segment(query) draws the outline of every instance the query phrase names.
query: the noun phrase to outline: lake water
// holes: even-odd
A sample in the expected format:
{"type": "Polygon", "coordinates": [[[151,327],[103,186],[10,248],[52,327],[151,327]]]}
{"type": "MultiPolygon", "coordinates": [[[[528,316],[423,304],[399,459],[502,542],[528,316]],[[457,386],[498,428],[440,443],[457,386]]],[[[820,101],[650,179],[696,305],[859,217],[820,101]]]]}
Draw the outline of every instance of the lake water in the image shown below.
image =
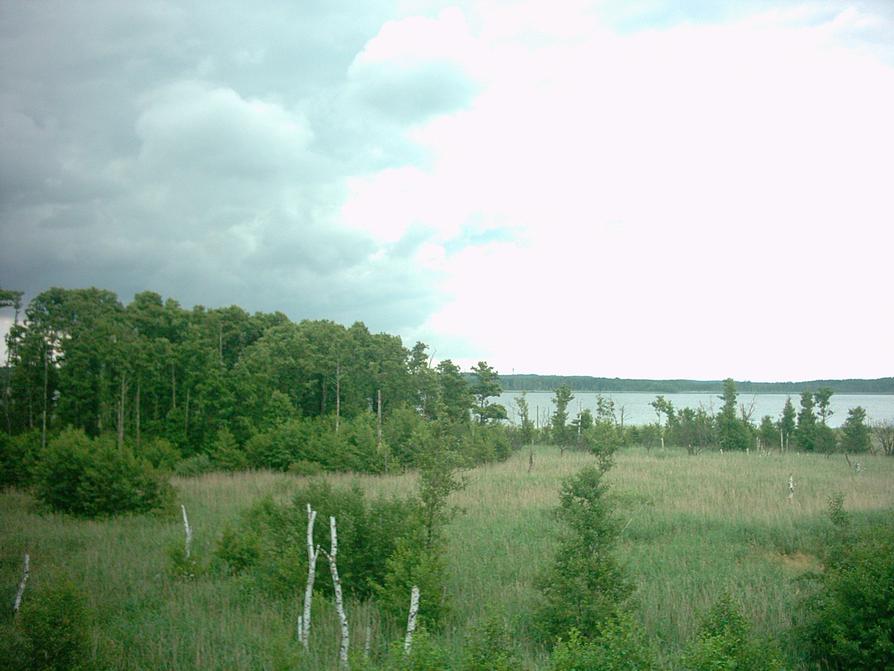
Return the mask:
{"type": "MultiPolygon", "coordinates": [[[[868,421],[881,420],[894,421],[894,395],[872,394],[834,394],[831,398],[831,408],[833,413],[829,419],[829,426],[838,427],[845,421],[849,408],[860,406],[866,410],[868,421]]],[[[620,420],[620,409],[624,408],[624,425],[641,425],[656,421],[656,415],[650,404],[657,397],[656,393],[623,392],[602,393],[602,396],[614,400],[616,414],[620,420]]],[[[768,415],[775,420],[780,417],[788,394],[744,394],[739,394],[738,401],[747,408],[754,404],[752,420],[758,424],[762,416],[768,415]]],[[[677,409],[685,407],[697,408],[701,406],[716,413],[723,403],[716,393],[669,393],[663,395],[677,409]]],[[[529,407],[530,418],[536,422],[539,411],[540,424],[544,425],[555,407],[552,403],[554,395],[550,392],[528,392],[526,396],[529,407]]],[[[569,418],[573,418],[581,409],[588,408],[595,414],[596,392],[574,392],[574,399],[569,406],[569,418]]],[[[518,423],[517,409],[513,400],[522,392],[503,392],[499,400],[506,408],[511,421],[518,423]]],[[[790,394],[796,411],[800,408],[798,394],[790,394]]]]}

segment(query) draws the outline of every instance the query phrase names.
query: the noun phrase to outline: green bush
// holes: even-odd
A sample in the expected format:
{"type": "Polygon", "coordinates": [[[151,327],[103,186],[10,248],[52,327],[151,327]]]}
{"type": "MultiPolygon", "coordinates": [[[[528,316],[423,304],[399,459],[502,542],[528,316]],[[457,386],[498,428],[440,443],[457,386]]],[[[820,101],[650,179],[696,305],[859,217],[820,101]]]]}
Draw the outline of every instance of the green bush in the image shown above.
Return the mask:
{"type": "Polygon", "coordinates": [[[0,432],[0,488],[8,486],[26,487],[32,484],[40,450],[41,441],[39,432],[33,431],[13,436],[0,432]]]}
{"type": "Polygon", "coordinates": [[[423,625],[415,631],[410,654],[405,653],[403,640],[395,642],[392,646],[387,657],[381,667],[381,671],[449,671],[450,667],[448,654],[427,631],[423,625]]]}
{"type": "Polygon", "coordinates": [[[830,516],[835,527],[825,557],[825,572],[814,578],[816,589],[805,601],[804,623],[799,628],[811,658],[827,669],[854,670],[887,669],[894,668],[894,524],[890,519],[887,524],[857,530],[851,529],[851,521],[843,509],[841,497],[833,497],[830,503],[830,516]]]}
{"type": "Polygon", "coordinates": [[[576,628],[572,628],[566,637],[560,639],[554,648],[550,660],[550,671],[645,671],[656,668],[653,654],[646,643],[643,634],[630,618],[623,616],[606,623],[594,639],[585,638],[576,628]]]}
{"type": "Polygon", "coordinates": [[[235,438],[228,428],[224,427],[218,431],[213,444],[210,457],[215,466],[217,466],[226,471],[235,471],[244,470],[248,465],[248,460],[246,454],[238,445],[235,438]]]}
{"type": "Polygon", "coordinates": [[[179,461],[176,465],[174,469],[175,474],[181,477],[196,477],[214,471],[215,467],[208,455],[204,454],[199,454],[179,461]]]}
{"type": "MultiPolygon", "coordinates": [[[[262,590],[272,595],[283,597],[292,596],[303,588],[307,574],[306,530],[307,526],[306,505],[310,504],[317,513],[314,529],[314,542],[327,550],[330,546],[329,516],[336,516],[339,544],[338,563],[339,573],[345,592],[360,599],[370,596],[375,588],[383,584],[388,562],[404,536],[415,533],[420,524],[417,504],[411,500],[387,499],[368,501],[358,486],[349,489],[335,488],[323,482],[312,482],[296,492],[290,503],[278,503],[266,498],[246,511],[237,526],[226,530],[217,545],[215,555],[231,574],[248,574],[262,590]]],[[[332,594],[331,581],[318,579],[317,587],[322,593],[332,594]]],[[[321,556],[318,572],[325,559],[321,556]]]]}
{"type": "Polygon", "coordinates": [[[20,611],[13,625],[0,634],[4,640],[0,660],[4,668],[26,671],[85,671],[94,667],[91,644],[90,619],[84,595],[69,579],[44,588],[27,593],[20,611]]]}
{"type": "Polygon", "coordinates": [[[696,639],[688,648],[681,661],[682,668],[688,671],[781,671],[783,666],[778,653],[770,644],[761,642],[754,638],[747,621],[737,608],[729,595],[723,595],[717,602],[703,617],[696,639]]]}
{"type": "Polygon", "coordinates": [[[81,430],[67,430],[50,442],[37,469],[37,497],[53,509],[85,517],[93,517],[126,513],[142,513],[162,508],[172,500],[173,489],[146,461],[139,459],[126,447],[118,448],[112,439],[102,437],[92,441],[81,430]]]}
{"type": "Polygon", "coordinates": [[[145,442],[139,451],[139,455],[148,461],[157,469],[164,472],[173,472],[181,458],[181,453],[165,438],[157,437],[145,442]]]}
{"type": "Polygon", "coordinates": [[[612,554],[619,530],[607,497],[607,486],[603,480],[607,465],[603,464],[584,467],[579,473],[564,480],[560,492],[560,505],[555,514],[560,524],[558,549],[552,565],[538,577],[537,583],[544,600],[535,616],[540,633],[545,641],[550,642],[574,628],[585,638],[597,638],[605,624],[612,622],[622,604],[632,592],[632,585],[612,554]]]}
{"type": "Polygon", "coordinates": [[[511,637],[505,623],[495,617],[491,617],[484,621],[473,633],[471,639],[467,645],[460,671],[515,671],[523,666],[513,647],[511,637]]]}

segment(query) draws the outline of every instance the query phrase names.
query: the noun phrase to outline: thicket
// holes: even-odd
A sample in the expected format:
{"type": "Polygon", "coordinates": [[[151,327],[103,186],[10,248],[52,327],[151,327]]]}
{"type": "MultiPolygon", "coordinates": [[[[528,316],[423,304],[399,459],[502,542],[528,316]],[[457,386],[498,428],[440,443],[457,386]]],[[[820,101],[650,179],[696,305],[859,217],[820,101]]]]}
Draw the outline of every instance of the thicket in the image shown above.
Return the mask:
{"type": "Polygon", "coordinates": [[[94,668],[91,634],[91,616],[85,595],[70,579],[64,579],[28,592],[20,610],[13,622],[0,624],[0,667],[11,670],[28,671],[87,671],[94,668]]]}
{"type": "Polygon", "coordinates": [[[170,485],[148,462],[137,457],[126,446],[118,447],[111,438],[103,437],[92,440],[81,430],[67,430],[55,437],[43,452],[34,472],[35,492],[38,498],[54,510],[86,517],[92,517],[130,513],[143,513],[164,508],[172,499],[173,491],[170,485]]]}
{"type": "Polygon", "coordinates": [[[844,510],[842,496],[833,496],[830,500],[829,515],[834,529],[828,536],[824,559],[825,571],[809,577],[814,587],[803,604],[804,616],[800,628],[801,639],[806,643],[811,659],[823,668],[841,670],[894,669],[894,525],[890,519],[883,523],[856,528],[849,515],[844,510]]]}
{"type": "Polygon", "coordinates": [[[695,640],[691,642],[681,661],[681,667],[687,671],[715,671],[719,670],[754,671],[782,671],[784,667],[779,653],[772,643],[760,640],[752,634],[750,625],[729,594],[724,594],[718,600],[703,616],[695,640]]]}

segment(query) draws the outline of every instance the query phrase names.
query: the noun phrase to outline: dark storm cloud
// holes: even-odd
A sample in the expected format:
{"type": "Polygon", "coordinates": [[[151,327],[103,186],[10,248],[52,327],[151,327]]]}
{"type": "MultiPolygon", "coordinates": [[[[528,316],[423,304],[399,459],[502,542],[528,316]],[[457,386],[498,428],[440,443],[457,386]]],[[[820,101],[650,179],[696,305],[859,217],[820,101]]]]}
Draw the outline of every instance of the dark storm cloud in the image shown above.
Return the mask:
{"type": "Polygon", "coordinates": [[[395,329],[419,324],[439,302],[431,278],[413,264],[414,244],[383,247],[367,234],[333,225],[345,196],[344,178],[418,160],[420,152],[404,138],[406,124],[456,109],[469,101],[474,90],[463,73],[448,63],[427,63],[419,67],[351,68],[357,56],[389,17],[390,3],[255,3],[249,11],[243,3],[207,3],[189,7],[167,2],[2,2],[0,14],[0,283],[32,294],[51,286],[101,286],[115,290],[126,301],[134,291],[153,289],[189,304],[239,304],[249,309],[283,310],[295,318],[363,319],[376,328],[395,329]]]}

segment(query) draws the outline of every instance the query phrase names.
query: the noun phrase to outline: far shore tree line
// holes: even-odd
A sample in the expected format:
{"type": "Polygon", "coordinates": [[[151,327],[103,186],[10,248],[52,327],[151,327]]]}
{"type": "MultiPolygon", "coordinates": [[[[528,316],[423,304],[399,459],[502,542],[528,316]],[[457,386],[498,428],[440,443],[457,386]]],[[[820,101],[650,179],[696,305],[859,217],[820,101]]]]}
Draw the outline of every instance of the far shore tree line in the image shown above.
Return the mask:
{"type": "Polygon", "coordinates": [[[654,422],[643,425],[625,425],[623,407],[618,407],[613,399],[597,394],[594,409],[584,408],[572,419],[567,411],[575,393],[565,384],[556,389],[552,401],[554,409],[547,424],[538,427],[532,419],[524,392],[515,399],[518,427],[517,432],[524,444],[539,442],[555,444],[562,449],[582,449],[598,452],[629,446],[685,448],[691,455],[707,450],[748,451],[795,451],[826,454],[837,452],[856,454],[873,451],[890,456],[894,455],[894,422],[878,420],[869,426],[865,409],[859,406],[850,409],[842,427],[834,428],[827,423],[832,414],[830,400],[834,392],[829,387],[802,391],[797,411],[789,396],[776,419],[767,414],[756,421],[752,406],[739,402],[735,381],[727,379],[724,383],[719,413],[701,406],[676,408],[664,395],[659,395],[651,402],[656,418],[654,422]]]}

